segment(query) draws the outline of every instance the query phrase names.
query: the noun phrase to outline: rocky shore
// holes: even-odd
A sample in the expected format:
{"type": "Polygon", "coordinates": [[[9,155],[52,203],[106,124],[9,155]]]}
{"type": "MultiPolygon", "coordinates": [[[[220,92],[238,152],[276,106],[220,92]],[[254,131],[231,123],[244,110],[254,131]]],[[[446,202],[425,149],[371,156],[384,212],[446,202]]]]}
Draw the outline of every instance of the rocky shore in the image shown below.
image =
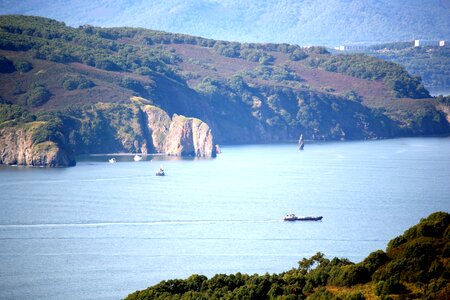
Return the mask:
{"type": "MultiPolygon", "coordinates": [[[[110,125],[106,132],[96,132],[97,137],[105,136],[105,141],[97,141],[105,149],[111,149],[104,153],[125,152],[141,152],[145,154],[158,153],[176,156],[216,157],[216,152],[213,134],[208,124],[196,118],[191,118],[175,114],[170,118],[167,112],[155,106],[145,105],[137,108],[136,116],[141,115],[141,118],[136,117],[129,121],[122,119],[123,124],[130,125],[132,132],[126,135],[122,132],[124,126],[114,126],[110,125]],[[109,146],[107,141],[112,141],[109,146]]],[[[45,128],[46,122],[30,122],[12,127],[7,127],[0,130],[0,164],[51,167],[61,167],[74,166],[76,162],[74,149],[79,145],[71,145],[69,137],[63,136],[60,142],[51,141],[51,138],[39,141],[36,134],[42,131],[46,133],[45,128]]],[[[115,120],[106,119],[107,124],[112,124],[115,120]]]]}

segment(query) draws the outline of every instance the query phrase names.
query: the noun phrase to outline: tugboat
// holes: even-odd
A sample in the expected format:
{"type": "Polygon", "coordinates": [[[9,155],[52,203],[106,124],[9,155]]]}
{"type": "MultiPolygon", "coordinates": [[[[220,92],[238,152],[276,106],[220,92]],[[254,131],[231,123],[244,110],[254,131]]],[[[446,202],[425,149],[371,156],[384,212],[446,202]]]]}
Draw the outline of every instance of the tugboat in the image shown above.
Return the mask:
{"type": "Polygon", "coordinates": [[[162,165],[161,165],[159,170],[156,172],[156,176],[165,176],[165,173],[163,168],[162,165]]]}
{"type": "Polygon", "coordinates": [[[298,217],[294,214],[287,214],[284,218],[283,220],[286,221],[318,221],[322,220],[323,217],[321,216],[314,217],[312,216],[298,217]]]}

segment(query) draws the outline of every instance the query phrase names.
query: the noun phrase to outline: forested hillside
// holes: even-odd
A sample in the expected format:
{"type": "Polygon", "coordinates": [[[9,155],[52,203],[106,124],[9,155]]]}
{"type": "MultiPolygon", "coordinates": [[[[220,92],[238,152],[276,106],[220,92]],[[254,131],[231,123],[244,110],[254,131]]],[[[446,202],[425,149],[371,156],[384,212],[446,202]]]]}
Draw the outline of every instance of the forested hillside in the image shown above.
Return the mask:
{"type": "Polygon", "coordinates": [[[1,110],[0,128],[10,133],[22,128],[32,143],[51,141],[59,147],[75,154],[121,151],[130,152],[153,151],[147,124],[152,122],[144,108],[148,105],[159,107],[170,116],[177,114],[200,119],[209,125],[218,143],[241,143],[295,141],[301,132],[307,139],[367,139],[429,134],[448,134],[449,130],[447,102],[431,98],[418,77],[411,75],[398,65],[362,55],[331,55],[324,47],[304,47],[286,44],[255,44],[220,41],[185,35],[135,28],[100,28],[87,25],[74,28],[57,21],[38,17],[4,16],[0,18],[0,90],[1,110]]]}
{"type": "Polygon", "coordinates": [[[444,92],[446,95],[450,94],[450,46],[446,45],[445,47],[431,46],[413,47],[413,42],[404,42],[402,43],[390,43],[371,46],[366,53],[381,59],[397,63],[401,65],[411,74],[421,77],[425,86],[431,91],[437,94],[444,92]]]}
{"type": "Polygon", "coordinates": [[[238,273],[229,275],[218,274],[210,278],[200,275],[193,275],[186,279],[175,279],[161,282],[147,289],[130,294],[127,299],[256,299],[350,299],[354,300],[371,299],[450,299],[450,214],[443,212],[438,212],[431,215],[389,242],[385,251],[379,250],[370,254],[361,262],[355,264],[344,258],[326,258],[321,252],[308,259],[299,260],[299,266],[281,274],[250,275],[238,273]]]}
{"type": "Polygon", "coordinates": [[[413,0],[408,1],[394,0],[333,0],[325,1],[303,0],[282,0],[245,1],[229,0],[141,1],[121,0],[112,2],[103,0],[79,1],[74,0],[36,1],[25,1],[3,0],[0,4],[0,13],[5,14],[22,14],[43,16],[65,21],[70,25],[75,26],[90,24],[97,26],[128,26],[150,28],[207,37],[216,39],[245,42],[267,42],[335,46],[346,43],[365,42],[377,43],[423,39],[445,39],[450,37],[450,2],[446,0],[431,0],[427,1],[413,0]]]}

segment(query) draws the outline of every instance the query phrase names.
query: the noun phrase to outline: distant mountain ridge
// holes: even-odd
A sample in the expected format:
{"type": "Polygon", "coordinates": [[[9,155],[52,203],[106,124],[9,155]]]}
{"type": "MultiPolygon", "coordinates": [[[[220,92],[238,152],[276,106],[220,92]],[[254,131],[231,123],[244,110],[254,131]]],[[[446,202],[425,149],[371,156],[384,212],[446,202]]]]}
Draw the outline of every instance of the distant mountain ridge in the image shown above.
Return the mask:
{"type": "Polygon", "coordinates": [[[195,0],[137,1],[127,0],[109,1],[103,0],[81,1],[70,0],[38,1],[23,1],[5,0],[0,2],[0,14],[21,14],[43,16],[63,21],[72,26],[87,24],[98,26],[124,26],[141,27],[200,36],[216,39],[244,42],[267,42],[333,46],[338,44],[366,42],[377,43],[397,41],[407,41],[415,39],[450,39],[450,0],[431,0],[427,1],[415,0],[406,1],[396,0],[334,0],[326,1],[304,0],[273,0],[251,1],[225,0],[195,0]]]}

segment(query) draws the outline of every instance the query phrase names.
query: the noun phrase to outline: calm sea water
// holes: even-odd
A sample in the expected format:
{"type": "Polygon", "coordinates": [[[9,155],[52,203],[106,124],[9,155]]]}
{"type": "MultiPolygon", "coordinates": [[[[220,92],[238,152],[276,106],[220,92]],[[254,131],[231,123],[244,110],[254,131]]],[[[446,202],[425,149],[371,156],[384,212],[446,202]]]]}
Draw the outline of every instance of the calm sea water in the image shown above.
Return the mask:
{"type": "Polygon", "coordinates": [[[166,279],[186,277],[193,273],[206,274],[245,272],[250,273],[280,272],[297,266],[297,261],[321,251],[328,257],[346,257],[357,263],[373,251],[385,248],[387,242],[434,211],[450,211],[450,138],[412,138],[376,141],[307,144],[302,153],[292,144],[223,147],[223,153],[215,159],[191,160],[170,160],[164,157],[146,157],[146,161],[134,162],[131,157],[117,157],[119,163],[109,164],[106,157],[84,157],[75,168],[53,169],[0,167],[0,299],[119,299],[134,291],[166,279]],[[282,222],[282,217],[288,213],[303,215],[323,215],[322,222],[282,222]],[[168,176],[160,177],[153,176],[161,163],[168,176]]]}

